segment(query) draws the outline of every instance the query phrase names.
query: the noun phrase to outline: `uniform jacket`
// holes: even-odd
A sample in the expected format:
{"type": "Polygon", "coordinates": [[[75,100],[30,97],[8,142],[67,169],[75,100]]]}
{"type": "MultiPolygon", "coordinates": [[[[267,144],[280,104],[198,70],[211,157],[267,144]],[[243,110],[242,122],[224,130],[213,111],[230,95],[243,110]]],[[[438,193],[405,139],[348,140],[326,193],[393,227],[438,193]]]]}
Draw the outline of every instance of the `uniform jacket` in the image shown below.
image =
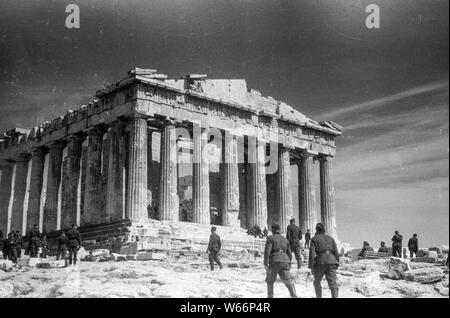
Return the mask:
{"type": "Polygon", "coordinates": [[[58,249],[67,249],[67,245],[69,241],[67,237],[67,236],[60,235],[58,239],[58,249]]]}
{"type": "Polygon", "coordinates": [[[415,251],[413,250],[418,251],[419,248],[418,239],[413,237],[414,238],[410,238],[408,243],[408,247],[409,249],[415,251]]]}
{"type": "Polygon", "coordinates": [[[365,252],[368,251],[372,252],[375,250],[372,247],[368,246],[364,246],[361,251],[359,255],[358,256],[364,257],[365,252]]]}
{"type": "Polygon", "coordinates": [[[207,252],[219,252],[221,249],[221,241],[219,235],[215,234],[217,233],[212,233],[210,236],[207,252]]]}
{"type": "Polygon", "coordinates": [[[403,238],[402,235],[398,234],[399,235],[394,235],[392,239],[393,245],[393,246],[400,247],[402,246],[402,242],[403,238]]]}
{"type": "Polygon", "coordinates": [[[279,233],[275,232],[274,234],[268,237],[266,242],[264,256],[264,265],[268,266],[273,263],[291,263],[292,255],[290,247],[289,241],[279,233]]]}
{"type": "Polygon", "coordinates": [[[82,244],[81,240],[81,236],[78,230],[72,229],[70,229],[67,233],[67,235],[66,235],[71,246],[77,246],[77,245],[81,246],[82,244]]]}
{"type": "Polygon", "coordinates": [[[299,227],[298,226],[294,224],[290,224],[287,228],[286,237],[292,246],[295,247],[299,245],[300,244],[299,240],[301,240],[302,236],[302,234],[299,227]]]}
{"type": "Polygon", "coordinates": [[[311,240],[310,244],[309,259],[309,268],[312,268],[314,264],[339,264],[339,252],[335,240],[331,236],[324,234],[316,234],[311,240]]]}
{"type": "Polygon", "coordinates": [[[310,241],[311,239],[311,233],[307,233],[309,232],[305,233],[305,239],[306,241],[310,241]]]}
{"type": "Polygon", "coordinates": [[[381,253],[388,253],[389,250],[388,249],[386,246],[383,246],[379,248],[378,252],[381,253]]]}

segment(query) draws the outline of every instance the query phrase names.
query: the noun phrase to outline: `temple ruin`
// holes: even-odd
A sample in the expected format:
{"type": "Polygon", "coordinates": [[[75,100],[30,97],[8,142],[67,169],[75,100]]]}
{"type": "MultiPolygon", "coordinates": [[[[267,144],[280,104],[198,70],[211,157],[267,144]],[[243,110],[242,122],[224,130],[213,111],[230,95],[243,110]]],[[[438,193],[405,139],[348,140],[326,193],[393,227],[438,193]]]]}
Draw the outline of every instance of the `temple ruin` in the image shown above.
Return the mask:
{"type": "Polygon", "coordinates": [[[302,230],[313,229],[317,221],[322,221],[328,233],[337,237],[334,185],[332,175],[332,160],[335,154],[335,138],[341,134],[343,128],[332,122],[316,122],[288,105],[247,87],[245,79],[208,79],[206,75],[192,74],[173,80],[155,70],[134,68],[120,81],[96,92],[96,99],[87,105],[65,114],[30,130],[15,128],[0,135],[0,229],[4,234],[14,230],[28,231],[33,224],[39,224],[40,230],[49,233],[68,228],[74,223],[90,229],[126,220],[127,224],[144,224],[150,220],[212,224],[234,228],[247,228],[257,224],[263,229],[276,221],[284,230],[293,214],[292,189],[290,189],[291,165],[298,165],[299,224],[302,230]],[[315,160],[320,161],[320,207],[316,207],[314,183],[312,179],[315,160]]]}

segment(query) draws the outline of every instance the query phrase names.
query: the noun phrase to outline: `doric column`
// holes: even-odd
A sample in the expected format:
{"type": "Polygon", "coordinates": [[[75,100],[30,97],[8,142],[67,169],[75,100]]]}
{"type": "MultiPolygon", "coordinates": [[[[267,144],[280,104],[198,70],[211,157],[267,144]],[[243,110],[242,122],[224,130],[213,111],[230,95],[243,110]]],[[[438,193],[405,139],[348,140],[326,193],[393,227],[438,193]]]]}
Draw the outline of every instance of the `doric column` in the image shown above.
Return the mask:
{"type": "Polygon", "coordinates": [[[265,142],[259,141],[256,147],[252,146],[252,143],[249,143],[249,147],[254,147],[248,149],[249,157],[249,169],[248,173],[249,181],[249,211],[247,224],[251,227],[257,224],[262,230],[266,228],[270,230],[268,225],[267,196],[267,190],[264,158],[265,158],[266,145],[265,142]]]}
{"type": "Polygon", "coordinates": [[[315,227],[317,223],[317,214],[315,200],[315,187],[312,179],[313,157],[307,154],[302,154],[300,159],[298,163],[298,174],[299,180],[298,184],[299,188],[299,204],[300,226],[302,233],[306,233],[309,228],[313,234],[315,231],[315,227]]]}
{"type": "Polygon", "coordinates": [[[84,209],[81,221],[82,225],[91,224],[99,224],[104,222],[105,217],[104,212],[102,180],[102,150],[103,136],[104,132],[102,128],[96,128],[91,129],[88,133],[88,139],[87,160],[86,165],[87,167],[85,185],[84,209]]]}
{"type": "Polygon", "coordinates": [[[79,136],[72,136],[68,139],[67,146],[67,156],[65,160],[65,164],[63,173],[65,185],[62,197],[62,204],[61,227],[63,229],[70,228],[72,224],[77,224],[77,215],[80,211],[79,200],[79,190],[81,174],[80,175],[81,167],[81,157],[83,137],[79,136]]]}
{"type": "Polygon", "coordinates": [[[278,152],[277,189],[278,218],[278,224],[280,225],[282,233],[285,233],[288,224],[293,215],[292,196],[290,186],[290,178],[291,174],[290,165],[290,152],[288,148],[280,147],[280,151],[278,152]]]}
{"type": "Polygon", "coordinates": [[[107,195],[106,204],[106,221],[109,222],[123,219],[124,215],[124,206],[125,202],[124,191],[124,155],[125,153],[123,148],[124,144],[122,122],[114,122],[112,125],[108,133],[109,147],[108,163],[104,163],[108,165],[106,197],[107,195]]]}
{"type": "Polygon", "coordinates": [[[129,218],[133,220],[144,220],[148,218],[147,205],[147,188],[148,184],[147,175],[147,120],[140,118],[133,118],[129,125],[130,125],[130,131],[128,153],[128,192],[127,209],[129,218]]]}
{"type": "Polygon", "coordinates": [[[338,239],[337,234],[336,216],[335,199],[335,193],[333,180],[332,157],[328,156],[322,156],[319,158],[320,164],[320,181],[321,211],[321,215],[322,221],[325,227],[326,233],[333,237],[333,238],[338,239]]]}
{"type": "Polygon", "coordinates": [[[240,228],[239,212],[240,204],[239,189],[239,180],[238,157],[237,137],[232,135],[227,131],[225,131],[224,143],[222,147],[222,155],[223,159],[222,170],[222,175],[223,189],[222,196],[223,200],[222,205],[222,224],[225,226],[240,228]]]}
{"type": "Polygon", "coordinates": [[[22,232],[23,228],[24,209],[25,197],[27,185],[28,168],[31,157],[29,154],[21,154],[16,157],[16,170],[15,175],[14,194],[14,198],[11,219],[11,230],[16,231],[18,230],[22,232]]]}
{"type": "Polygon", "coordinates": [[[61,182],[61,175],[62,153],[64,146],[63,142],[55,142],[50,145],[47,184],[46,196],[44,209],[43,222],[43,231],[48,232],[53,231],[57,229],[58,203],[58,195],[61,182]]]}
{"type": "Polygon", "coordinates": [[[177,184],[178,180],[177,169],[177,139],[175,126],[169,122],[164,125],[161,134],[161,151],[160,174],[159,205],[159,219],[162,220],[179,221],[179,200],[177,192],[177,184]]]}
{"type": "Polygon", "coordinates": [[[210,188],[209,177],[209,155],[207,147],[208,145],[208,129],[204,129],[198,124],[194,122],[192,135],[193,143],[193,186],[192,190],[193,200],[193,223],[210,224],[210,188]]]}
{"type": "Polygon", "coordinates": [[[28,206],[27,215],[27,228],[31,228],[35,225],[39,225],[42,190],[44,175],[45,153],[43,149],[39,148],[32,152],[31,169],[28,206]]]}
{"type": "Polygon", "coordinates": [[[12,192],[12,184],[14,168],[14,162],[7,160],[0,160],[0,169],[1,173],[0,182],[0,231],[2,231],[5,239],[10,227],[8,225],[8,213],[12,192]]]}

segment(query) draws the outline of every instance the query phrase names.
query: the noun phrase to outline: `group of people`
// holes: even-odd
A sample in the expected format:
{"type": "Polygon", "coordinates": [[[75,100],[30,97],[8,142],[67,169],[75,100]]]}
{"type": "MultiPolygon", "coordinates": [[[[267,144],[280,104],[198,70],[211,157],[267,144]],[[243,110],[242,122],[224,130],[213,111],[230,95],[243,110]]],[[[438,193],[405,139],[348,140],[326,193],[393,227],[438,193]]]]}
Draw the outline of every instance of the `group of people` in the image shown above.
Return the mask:
{"type": "Polygon", "coordinates": [[[261,229],[258,225],[255,224],[255,225],[247,230],[247,234],[257,238],[264,238],[268,236],[268,232],[267,228],[264,228],[264,229],[262,232],[261,229]]]}
{"type": "MultiPolygon", "coordinates": [[[[292,258],[292,253],[294,253],[297,261],[297,268],[301,268],[302,261],[301,256],[301,244],[302,234],[299,228],[295,223],[295,219],[291,219],[286,231],[286,238],[281,234],[281,230],[279,224],[271,224],[272,235],[267,237],[264,253],[264,265],[266,270],[267,298],[273,298],[274,294],[274,284],[278,275],[288,289],[291,297],[296,298],[297,296],[294,281],[290,274],[292,258]]],[[[322,292],[321,281],[325,275],[333,298],[338,298],[338,289],[336,272],[339,265],[339,252],[335,240],[330,236],[325,233],[325,226],[321,223],[317,223],[315,236],[313,238],[309,229],[305,235],[305,247],[309,248],[309,261],[308,265],[314,277],[314,287],[317,298],[322,298],[322,292]]],[[[214,264],[217,263],[222,270],[223,267],[219,255],[222,247],[219,235],[216,232],[216,227],[212,227],[209,243],[207,249],[211,270],[214,270],[214,264]]]]}
{"type": "MultiPolygon", "coordinates": [[[[402,258],[402,248],[403,236],[398,232],[400,231],[395,231],[392,240],[392,256],[402,258]]],[[[409,239],[408,244],[408,249],[410,254],[410,258],[416,257],[419,250],[419,243],[417,234],[413,234],[413,236],[409,239]]],[[[358,256],[364,259],[366,252],[374,252],[374,250],[367,241],[363,241],[363,247],[361,251],[358,256]]],[[[379,253],[389,253],[388,247],[384,241],[382,241],[378,250],[379,253]]]]}
{"type": "MultiPolygon", "coordinates": [[[[81,236],[76,225],[72,225],[72,228],[68,230],[63,230],[57,240],[57,260],[66,258],[67,254],[69,254],[69,264],[76,264],[78,251],[81,246],[81,236]]],[[[3,234],[0,230],[0,243],[4,261],[5,260],[10,260],[14,263],[17,263],[17,259],[22,256],[22,250],[24,246],[24,238],[19,231],[9,233],[6,238],[3,238],[3,234]]],[[[50,247],[46,235],[41,233],[37,225],[35,224],[28,234],[28,243],[26,253],[32,258],[36,258],[38,257],[45,258],[49,255],[50,247]],[[41,253],[39,255],[39,249],[41,249],[41,253]]]]}

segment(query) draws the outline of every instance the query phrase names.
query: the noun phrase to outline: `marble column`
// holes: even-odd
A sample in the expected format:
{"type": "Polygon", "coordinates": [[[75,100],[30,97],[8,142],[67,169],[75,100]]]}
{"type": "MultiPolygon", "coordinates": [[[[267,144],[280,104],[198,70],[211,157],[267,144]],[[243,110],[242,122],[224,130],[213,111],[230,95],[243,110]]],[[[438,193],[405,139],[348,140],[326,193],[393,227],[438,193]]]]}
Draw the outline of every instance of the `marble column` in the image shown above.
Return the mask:
{"type": "Polygon", "coordinates": [[[77,224],[77,214],[80,210],[79,203],[79,193],[80,179],[82,144],[84,138],[80,136],[72,136],[68,139],[67,146],[67,155],[63,173],[66,182],[62,199],[61,229],[66,229],[70,228],[72,224],[77,224]]]}
{"type": "Polygon", "coordinates": [[[22,232],[23,225],[24,211],[25,196],[27,187],[27,183],[28,169],[31,156],[27,154],[22,154],[16,157],[16,170],[15,175],[14,194],[12,210],[11,221],[11,230],[16,231],[18,230],[22,232]]]}
{"type": "Polygon", "coordinates": [[[224,143],[222,147],[222,155],[223,159],[222,168],[222,176],[223,190],[222,196],[223,200],[222,205],[222,222],[223,226],[238,228],[240,227],[239,212],[240,207],[239,186],[238,150],[237,141],[236,136],[231,135],[229,132],[225,131],[224,143]]]}
{"type": "Polygon", "coordinates": [[[324,224],[326,233],[328,234],[337,240],[336,210],[335,205],[335,195],[332,164],[332,157],[328,156],[322,156],[319,158],[320,164],[320,185],[321,207],[321,213],[322,223],[324,224]]]}
{"type": "Polygon", "coordinates": [[[0,230],[3,234],[5,238],[9,229],[8,222],[8,212],[11,198],[12,194],[12,190],[13,184],[12,186],[14,167],[14,162],[7,160],[0,160],[0,169],[1,173],[0,186],[0,230]]]}
{"type": "Polygon", "coordinates": [[[302,233],[306,233],[309,228],[313,234],[315,231],[315,227],[317,223],[317,214],[315,200],[316,200],[315,193],[315,187],[312,179],[313,171],[313,156],[306,154],[302,154],[300,159],[298,163],[298,176],[299,180],[298,184],[299,188],[299,212],[300,218],[299,222],[302,233]]]}
{"type": "Polygon", "coordinates": [[[105,222],[103,195],[102,180],[102,150],[104,129],[96,127],[92,129],[88,132],[88,144],[86,164],[87,172],[86,170],[84,205],[84,209],[81,220],[81,225],[98,224],[105,222]]]}
{"type": "Polygon", "coordinates": [[[133,118],[130,123],[130,127],[128,153],[128,181],[127,185],[128,189],[128,194],[127,209],[129,218],[136,221],[148,219],[148,215],[147,206],[148,206],[147,197],[148,178],[147,171],[147,123],[146,119],[140,118],[133,118]]]}
{"type": "Polygon", "coordinates": [[[285,233],[290,220],[293,216],[293,212],[292,197],[290,186],[291,171],[290,166],[290,152],[288,148],[280,147],[280,151],[278,152],[277,189],[278,220],[278,224],[280,225],[282,233],[285,233]]]}
{"type": "Polygon", "coordinates": [[[167,122],[162,129],[161,136],[161,146],[160,177],[159,200],[159,220],[179,221],[179,200],[177,192],[178,175],[177,174],[177,139],[175,126],[171,123],[167,122]]]}
{"type": "Polygon", "coordinates": [[[253,147],[253,149],[249,149],[249,169],[248,173],[249,181],[249,193],[248,191],[249,199],[248,205],[249,210],[247,216],[248,220],[247,224],[251,227],[257,224],[263,231],[265,227],[270,230],[268,223],[267,196],[267,190],[265,168],[264,157],[265,159],[266,144],[260,140],[255,148],[252,143],[249,142],[249,147],[253,147]]]}
{"type": "Polygon", "coordinates": [[[61,178],[62,152],[65,145],[61,142],[55,142],[50,145],[48,170],[47,183],[46,196],[44,208],[43,221],[43,232],[55,231],[57,228],[58,204],[58,195],[61,182],[61,178]]]}
{"type": "Polygon", "coordinates": [[[211,220],[210,215],[210,194],[209,171],[208,135],[208,129],[203,128],[194,123],[193,126],[193,187],[192,191],[193,199],[193,223],[210,224],[211,220]]]}
{"type": "Polygon", "coordinates": [[[40,212],[42,191],[44,175],[45,153],[44,149],[38,148],[32,152],[31,169],[28,206],[27,215],[27,227],[28,229],[32,228],[35,224],[39,226],[40,218],[40,212]]]}
{"type": "Polygon", "coordinates": [[[107,198],[106,203],[106,218],[107,222],[119,220],[124,217],[124,206],[125,202],[124,191],[124,155],[125,153],[123,147],[124,143],[123,136],[123,130],[122,123],[116,122],[112,124],[108,134],[109,143],[108,170],[107,177],[108,175],[106,194],[107,198]]]}

